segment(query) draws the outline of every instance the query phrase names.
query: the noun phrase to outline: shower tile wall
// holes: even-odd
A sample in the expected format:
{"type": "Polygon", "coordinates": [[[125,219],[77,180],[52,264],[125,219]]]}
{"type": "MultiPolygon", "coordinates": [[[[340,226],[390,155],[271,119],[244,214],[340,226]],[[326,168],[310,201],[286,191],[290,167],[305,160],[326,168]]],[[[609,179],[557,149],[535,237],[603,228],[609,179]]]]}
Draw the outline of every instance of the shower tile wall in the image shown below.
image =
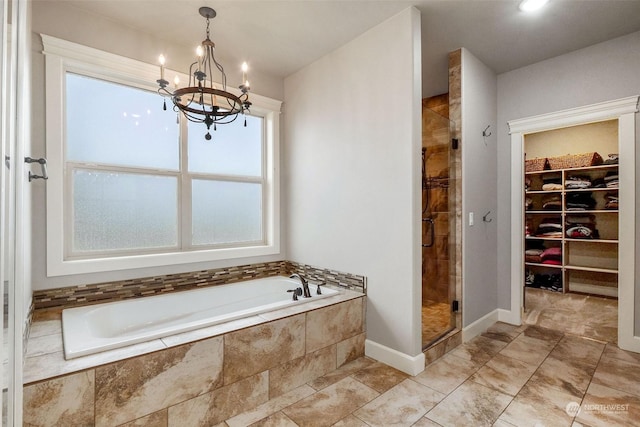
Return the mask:
{"type": "MultiPolygon", "coordinates": [[[[456,238],[450,242],[451,248],[450,253],[454,258],[450,264],[450,281],[455,282],[455,286],[450,289],[451,300],[459,300],[459,307],[462,307],[462,223],[462,161],[461,148],[451,152],[451,178],[450,186],[455,189],[451,193],[454,197],[450,200],[451,212],[455,211],[450,224],[450,235],[456,238]]],[[[451,137],[458,139],[460,148],[464,143],[462,136],[461,95],[462,91],[461,84],[461,48],[449,54],[449,118],[453,125],[451,137]]],[[[462,324],[462,313],[459,309],[455,314],[455,325],[460,328],[462,324]]]]}
{"type": "MultiPolygon", "coordinates": [[[[449,279],[450,275],[449,262],[449,191],[448,187],[449,179],[449,145],[448,94],[423,99],[423,146],[426,150],[426,173],[429,187],[428,202],[424,216],[430,216],[434,221],[434,246],[423,249],[423,272],[422,276],[423,284],[423,302],[449,303],[449,279]]],[[[427,203],[427,192],[423,189],[423,209],[427,203]]],[[[425,234],[429,231],[424,227],[423,241],[427,241],[430,237],[425,234]]]]}

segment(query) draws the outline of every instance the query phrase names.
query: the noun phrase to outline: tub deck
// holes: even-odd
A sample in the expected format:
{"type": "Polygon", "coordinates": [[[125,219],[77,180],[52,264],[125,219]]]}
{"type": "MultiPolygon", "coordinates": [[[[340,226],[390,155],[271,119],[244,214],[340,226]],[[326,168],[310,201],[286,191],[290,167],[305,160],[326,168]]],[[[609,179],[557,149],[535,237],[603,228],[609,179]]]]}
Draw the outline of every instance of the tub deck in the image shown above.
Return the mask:
{"type": "Polygon", "coordinates": [[[217,336],[306,312],[319,309],[351,300],[364,297],[362,293],[350,290],[335,288],[341,293],[303,304],[296,305],[219,324],[127,346],[69,360],[64,359],[62,332],[61,309],[35,311],[28,341],[24,371],[24,385],[28,384],[138,356],[217,336]]]}

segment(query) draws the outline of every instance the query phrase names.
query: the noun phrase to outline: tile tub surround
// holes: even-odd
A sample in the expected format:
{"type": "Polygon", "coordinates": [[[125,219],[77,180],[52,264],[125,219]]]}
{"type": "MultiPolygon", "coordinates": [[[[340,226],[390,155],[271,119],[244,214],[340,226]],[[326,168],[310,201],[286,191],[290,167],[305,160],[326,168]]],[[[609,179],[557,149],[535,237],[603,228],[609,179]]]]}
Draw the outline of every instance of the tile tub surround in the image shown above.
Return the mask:
{"type": "Polygon", "coordinates": [[[125,424],[144,425],[158,421],[163,425],[203,425],[214,425],[278,396],[283,395],[364,355],[364,295],[346,290],[339,295],[308,303],[306,311],[294,306],[257,316],[103,353],[65,361],[60,347],[52,344],[57,340],[61,342],[60,319],[41,318],[36,310],[25,366],[24,409],[25,425],[93,425],[100,426],[125,424]]]}
{"type": "Polygon", "coordinates": [[[255,279],[276,276],[288,276],[294,273],[303,274],[311,283],[321,283],[366,293],[366,277],[322,268],[285,260],[265,263],[260,263],[184,273],[157,276],[94,284],[81,285],[45,290],[38,290],[33,293],[33,303],[34,309],[61,307],[65,308],[149,296],[171,292],[188,290],[202,287],[220,285],[255,279]]]}

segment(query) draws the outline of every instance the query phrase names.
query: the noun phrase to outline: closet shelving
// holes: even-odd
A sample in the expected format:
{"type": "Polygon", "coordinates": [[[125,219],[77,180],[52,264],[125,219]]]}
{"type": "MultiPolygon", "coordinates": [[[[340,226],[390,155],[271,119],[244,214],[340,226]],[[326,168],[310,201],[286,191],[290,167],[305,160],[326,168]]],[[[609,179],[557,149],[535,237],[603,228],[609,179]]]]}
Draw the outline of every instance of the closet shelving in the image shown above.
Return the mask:
{"type": "Polygon", "coordinates": [[[603,178],[609,173],[618,173],[618,164],[576,168],[548,170],[525,173],[525,180],[528,184],[525,193],[525,200],[531,203],[525,210],[525,222],[529,230],[525,238],[526,249],[535,246],[547,249],[554,247],[560,248],[561,258],[558,265],[525,261],[525,269],[537,274],[561,274],[562,292],[580,292],[613,297],[617,297],[618,265],[618,209],[606,209],[607,197],[618,196],[618,187],[573,189],[566,188],[568,178],[578,176],[588,177],[590,181],[603,178]],[[585,218],[594,222],[598,235],[587,238],[573,238],[567,236],[568,222],[575,222],[585,218]],[[595,205],[579,210],[567,208],[567,200],[581,193],[590,194],[595,201],[595,205]],[[540,223],[557,223],[558,231],[551,236],[536,235],[540,223]],[[544,181],[555,181],[555,188],[543,190],[544,181]]]}

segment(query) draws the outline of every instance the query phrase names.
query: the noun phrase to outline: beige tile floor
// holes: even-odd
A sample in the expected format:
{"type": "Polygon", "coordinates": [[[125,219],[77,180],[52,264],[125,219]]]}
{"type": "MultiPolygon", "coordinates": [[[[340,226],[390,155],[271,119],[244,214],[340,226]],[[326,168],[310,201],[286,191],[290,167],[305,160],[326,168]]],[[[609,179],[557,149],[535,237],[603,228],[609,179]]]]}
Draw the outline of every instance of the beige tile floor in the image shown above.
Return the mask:
{"type": "Polygon", "coordinates": [[[591,338],[608,342],[617,342],[617,325],[618,303],[616,299],[606,298],[581,294],[565,294],[532,288],[525,288],[525,315],[522,322],[563,331],[563,332],[591,338]]]}
{"type": "MultiPolygon", "coordinates": [[[[302,386],[259,407],[230,419],[218,426],[433,426],[497,426],[502,427],[525,426],[640,426],[640,355],[620,350],[615,344],[533,324],[518,327],[497,322],[483,334],[458,347],[426,367],[425,371],[413,377],[367,358],[360,358],[327,375],[302,386]]],[[[570,307],[572,300],[559,300],[553,302],[570,307]]]]}

